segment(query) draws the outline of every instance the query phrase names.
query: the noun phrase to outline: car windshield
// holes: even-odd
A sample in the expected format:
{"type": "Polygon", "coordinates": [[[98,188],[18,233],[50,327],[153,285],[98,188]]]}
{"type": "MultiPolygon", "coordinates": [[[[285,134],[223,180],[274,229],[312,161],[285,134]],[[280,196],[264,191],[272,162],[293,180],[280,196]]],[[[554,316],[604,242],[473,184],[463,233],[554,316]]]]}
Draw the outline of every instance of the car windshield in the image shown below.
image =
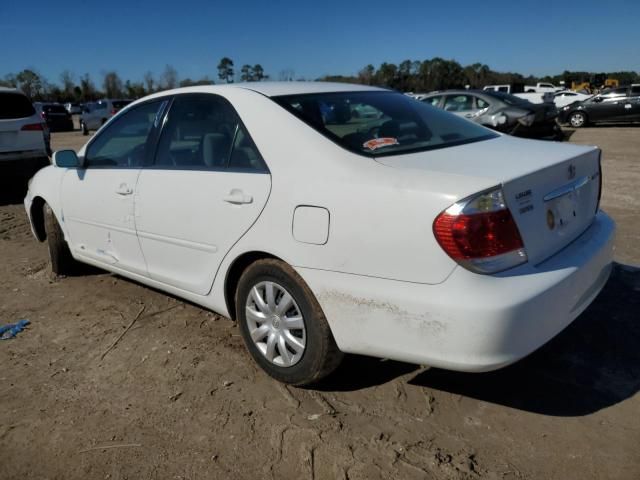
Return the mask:
{"type": "Polygon", "coordinates": [[[531,103],[527,100],[511,94],[501,92],[489,91],[485,91],[484,94],[491,96],[502,101],[508,105],[515,106],[525,106],[531,103]]]}
{"type": "Polygon", "coordinates": [[[0,92],[0,119],[13,119],[29,117],[35,113],[33,106],[26,96],[20,93],[8,92],[0,92]]]}
{"type": "Polygon", "coordinates": [[[315,129],[341,146],[353,152],[370,156],[394,155],[441,148],[495,138],[496,134],[476,124],[420,102],[399,93],[383,91],[379,92],[344,92],[295,95],[272,97],[274,101],[315,129]]]}

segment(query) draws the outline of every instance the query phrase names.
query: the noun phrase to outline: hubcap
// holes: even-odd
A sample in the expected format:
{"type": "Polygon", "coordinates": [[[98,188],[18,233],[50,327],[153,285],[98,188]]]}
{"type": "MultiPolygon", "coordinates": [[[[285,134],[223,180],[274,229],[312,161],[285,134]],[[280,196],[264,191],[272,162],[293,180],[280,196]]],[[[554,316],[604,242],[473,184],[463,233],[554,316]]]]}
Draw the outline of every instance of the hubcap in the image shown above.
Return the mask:
{"type": "Polygon", "coordinates": [[[582,115],[580,115],[576,114],[571,117],[571,122],[573,126],[581,126],[584,122],[582,115]]]}
{"type": "Polygon", "coordinates": [[[278,366],[285,367],[293,366],[302,358],[306,345],[306,332],[303,316],[297,304],[291,295],[281,286],[274,282],[266,281],[259,283],[252,288],[246,302],[245,308],[247,325],[252,341],[261,353],[272,363],[278,366]]]}

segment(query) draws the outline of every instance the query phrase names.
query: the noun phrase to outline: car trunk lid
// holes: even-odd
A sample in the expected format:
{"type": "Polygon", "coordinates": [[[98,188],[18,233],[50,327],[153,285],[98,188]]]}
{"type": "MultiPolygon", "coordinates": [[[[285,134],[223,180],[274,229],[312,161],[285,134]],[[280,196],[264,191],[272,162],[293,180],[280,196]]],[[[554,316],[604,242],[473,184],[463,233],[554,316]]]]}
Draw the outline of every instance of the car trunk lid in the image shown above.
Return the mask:
{"type": "MultiPolygon", "coordinates": [[[[486,189],[501,184],[506,201],[521,234],[530,263],[537,264],[555,254],[575,239],[592,223],[598,205],[600,189],[600,149],[589,147],[519,139],[506,136],[494,139],[455,147],[414,154],[380,157],[379,162],[392,167],[421,169],[459,175],[486,178],[486,189]]],[[[467,192],[471,195],[478,192],[467,192]]]]}

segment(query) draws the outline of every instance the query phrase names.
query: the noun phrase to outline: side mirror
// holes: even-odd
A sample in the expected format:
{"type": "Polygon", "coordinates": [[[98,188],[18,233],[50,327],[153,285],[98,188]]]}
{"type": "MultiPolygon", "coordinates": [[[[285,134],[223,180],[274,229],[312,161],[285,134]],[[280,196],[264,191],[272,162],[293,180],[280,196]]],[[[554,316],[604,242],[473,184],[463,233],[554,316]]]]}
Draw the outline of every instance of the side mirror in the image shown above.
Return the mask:
{"type": "Polygon", "coordinates": [[[82,168],[82,163],[80,159],[74,150],[61,150],[54,152],[53,157],[53,162],[57,167],[66,168],[82,168]]]}

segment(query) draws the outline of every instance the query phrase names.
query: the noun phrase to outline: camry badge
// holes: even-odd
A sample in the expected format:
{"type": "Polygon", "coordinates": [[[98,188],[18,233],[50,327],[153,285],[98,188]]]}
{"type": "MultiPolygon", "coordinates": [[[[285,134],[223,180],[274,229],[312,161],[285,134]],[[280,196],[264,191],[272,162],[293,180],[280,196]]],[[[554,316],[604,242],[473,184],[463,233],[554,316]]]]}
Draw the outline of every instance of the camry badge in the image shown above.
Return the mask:
{"type": "Polygon", "coordinates": [[[576,174],[576,168],[572,163],[568,168],[568,177],[570,180],[574,178],[576,174]]]}

